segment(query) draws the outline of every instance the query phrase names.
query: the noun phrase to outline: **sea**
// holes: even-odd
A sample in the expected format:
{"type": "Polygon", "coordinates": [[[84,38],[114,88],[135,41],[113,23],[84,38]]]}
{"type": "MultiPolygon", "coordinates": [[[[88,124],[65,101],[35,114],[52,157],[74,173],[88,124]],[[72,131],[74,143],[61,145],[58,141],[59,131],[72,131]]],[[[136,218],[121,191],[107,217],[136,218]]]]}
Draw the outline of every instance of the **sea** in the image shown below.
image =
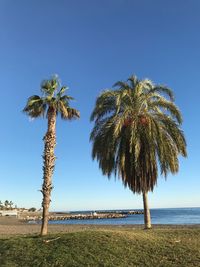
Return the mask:
{"type": "MultiPolygon", "coordinates": [[[[151,216],[152,224],[156,224],[185,225],[191,225],[200,224],[200,207],[191,208],[173,208],[155,209],[151,209],[151,216]]],[[[144,224],[144,214],[135,214],[133,215],[128,215],[127,217],[123,218],[101,219],[84,219],[74,220],[76,219],[57,221],[49,221],[49,224],[75,224],[98,225],[125,225],[144,224]]],[[[94,211],[81,211],[71,212],[69,213],[76,214],[84,214],[94,212],[94,211]]],[[[116,212],[126,212],[132,210],[106,210],[107,213],[108,211],[116,212]]],[[[105,211],[95,211],[96,212],[105,212],[105,211]]],[[[134,210],[137,211],[137,209],[134,210]]]]}

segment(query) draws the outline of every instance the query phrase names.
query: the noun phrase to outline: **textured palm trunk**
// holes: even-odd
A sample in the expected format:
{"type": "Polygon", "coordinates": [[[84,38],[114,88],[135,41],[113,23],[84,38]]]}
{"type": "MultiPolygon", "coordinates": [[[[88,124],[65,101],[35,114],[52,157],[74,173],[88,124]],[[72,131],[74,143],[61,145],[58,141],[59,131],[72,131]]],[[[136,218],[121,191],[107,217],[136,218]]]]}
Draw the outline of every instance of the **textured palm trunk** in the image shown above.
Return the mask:
{"type": "Polygon", "coordinates": [[[145,229],[150,229],[151,227],[151,221],[150,210],[148,204],[148,199],[147,192],[143,192],[143,199],[144,213],[144,217],[145,229]]]}
{"type": "Polygon", "coordinates": [[[49,209],[51,198],[50,200],[52,188],[52,177],[55,165],[55,158],[54,151],[56,143],[56,113],[55,109],[49,107],[47,115],[48,119],[48,127],[46,135],[44,137],[44,143],[43,164],[44,162],[43,171],[43,183],[41,193],[42,191],[43,197],[42,206],[43,210],[42,221],[41,234],[42,236],[47,234],[48,226],[49,209]]]}

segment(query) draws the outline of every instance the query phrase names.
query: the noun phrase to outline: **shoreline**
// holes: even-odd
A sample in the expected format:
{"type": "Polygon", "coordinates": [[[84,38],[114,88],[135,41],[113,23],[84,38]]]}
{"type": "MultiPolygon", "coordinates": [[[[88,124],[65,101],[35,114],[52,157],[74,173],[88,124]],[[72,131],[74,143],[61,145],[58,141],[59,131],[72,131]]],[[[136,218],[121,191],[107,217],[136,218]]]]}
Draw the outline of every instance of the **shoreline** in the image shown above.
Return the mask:
{"type": "MultiPolygon", "coordinates": [[[[144,229],[144,225],[142,224],[134,224],[128,225],[124,224],[116,225],[98,225],[92,224],[88,225],[84,224],[49,224],[48,227],[48,233],[50,234],[63,233],[67,233],[83,231],[89,230],[90,231],[97,230],[102,231],[106,231],[110,230],[111,231],[122,230],[122,231],[138,229],[144,229]]],[[[0,217],[0,237],[2,238],[21,235],[38,235],[40,232],[41,225],[39,224],[29,224],[26,222],[22,222],[16,218],[6,218],[0,217]]],[[[200,224],[185,225],[171,224],[154,224],[152,231],[155,227],[155,229],[186,229],[199,228],[200,230],[200,224]]]]}

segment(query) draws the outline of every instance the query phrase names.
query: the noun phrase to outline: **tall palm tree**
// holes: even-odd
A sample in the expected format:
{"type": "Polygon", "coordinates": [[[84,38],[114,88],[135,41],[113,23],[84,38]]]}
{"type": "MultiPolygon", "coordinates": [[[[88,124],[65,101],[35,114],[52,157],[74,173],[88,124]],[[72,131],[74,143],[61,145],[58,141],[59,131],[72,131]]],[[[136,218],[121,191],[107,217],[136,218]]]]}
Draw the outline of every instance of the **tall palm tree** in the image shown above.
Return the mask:
{"type": "Polygon", "coordinates": [[[96,104],[91,116],[91,121],[95,122],[90,138],[93,144],[92,153],[92,157],[98,161],[103,174],[110,177],[112,173],[116,176],[120,177],[125,187],[128,186],[133,193],[143,194],[144,214],[145,228],[151,228],[151,224],[150,211],[148,205],[147,195],[148,191],[152,191],[157,182],[158,174],[158,169],[166,177],[169,172],[174,173],[178,172],[179,166],[178,155],[186,156],[186,142],[183,133],[180,128],[182,121],[181,114],[174,102],[173,94],[171,90],[165,86],[155,85],[149,79],[139,80],[136,76],[132,76],[125,82],[117,82],[114,86],[115,90],[109,90],[103,91],[97,99],[96,104]]]}
{"type": "Polygon", "coordinates": [[[37,118],[42,116],[46,116],[48,123],[48,128],[43,140],[44,140],[43,167],[43,183],[41,193],[42,191],[43,197],[42,205],[43,209],[42,220],[41,235],[46,235],[47,233],[48,220],[50,200],[51,193],[52,187],[52,177],[55,165],[55,158],[54,151],[56,144],[56,118],[59,113],[61,118],[67,120],[75,119],[80,117],[80,113],[76,109],[69,107],[69,101],[74,99],[69,96],[64,94],[67,88],[68,87],[63,86],[61,87],[59,82],[58,77],[55,76],[48,80],[43,81],[41,85],[42,96],[34,95],[29,98],[25,107],[23,111],[31,118],[37,118]]]}

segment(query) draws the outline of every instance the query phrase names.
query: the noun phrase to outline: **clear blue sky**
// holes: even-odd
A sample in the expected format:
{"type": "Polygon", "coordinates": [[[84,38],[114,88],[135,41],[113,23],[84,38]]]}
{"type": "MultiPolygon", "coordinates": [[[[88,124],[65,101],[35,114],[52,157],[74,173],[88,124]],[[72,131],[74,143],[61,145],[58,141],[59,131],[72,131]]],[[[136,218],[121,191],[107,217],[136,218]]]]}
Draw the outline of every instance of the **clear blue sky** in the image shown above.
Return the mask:
{"type": "Polygon", "coordinates": [[[40,83],[42,79],[48,78],[55,73],[59,75],[63,84],[70,87],[68,93],[77,99],[71,104],[81,111],[81,120],[72,122],[58,121],[57,126],[56,170],[53,179],[54,187],[52,197],[51,210],[69,210],[142,208],[142,199],[140,195],[133,195],[129,189],[124,189],[120,181],[113,178],[109,180],[101,174],[97,164],[91,160],[91,145],[88,140],[92,124],[88,121],[96,98],[103,89],[111,87],[116,81],[126,79],[132,74],[136,74],[140,78],[150,78],[156,83],[168,85],[174,91],[176,98],[176,103],[182,111],[184,120],[183,127],[188,142],[188,159],[180,159],[180,172],[174,176],[169,175],[167,181],[160,177],[158,185],[149,197],[151,207],[175,207],[200,206],[200,173],[199,169],[200,161],[200,141],[199,137],[200,127],[199,119],[200,115],[199,103],[200,95],[199,81],[200,67],[200,0],[170,0],[166,1],[156,0],[84,0],[50,0],[36,1],[18,0],[0,0],[0,33],[1,113],[0,148],[0,177],[1,181],[0,192],[0,200],[10,199],[19,206],[40,208],[42,195],[39,191],[42,183],[42,162],[43,144],[42,139],[46,130],[47,121],[43,119],[31,121],[21,112],[29,96],[40,93],[40,83]]]}

